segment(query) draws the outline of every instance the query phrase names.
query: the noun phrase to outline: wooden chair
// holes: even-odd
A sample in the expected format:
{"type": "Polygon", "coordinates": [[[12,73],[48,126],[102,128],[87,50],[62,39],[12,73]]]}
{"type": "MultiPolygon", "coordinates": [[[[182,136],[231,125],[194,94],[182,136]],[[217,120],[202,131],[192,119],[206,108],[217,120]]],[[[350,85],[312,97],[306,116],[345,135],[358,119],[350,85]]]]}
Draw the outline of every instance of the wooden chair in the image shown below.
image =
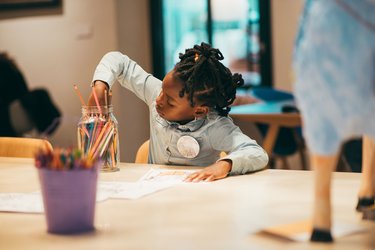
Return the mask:
{"type": "MultiPolygon", "coordinates": [[[[147,140],[140,146],[136,154],[135,163],[146,164],[148,163],[149,144],[149,140],[147,140]]],[[[220,155],[220,157],[223,157],[227,154],[225,152],[221,152],[220,155]]]]}
{"type": "Polygon", "coordinates": [[[0,157],[14,157],[29,158],[33,158],[38,150],[49,151],[53,151],[52,146],[49,141],[42,139],[27,138],[13,137],[0,137],[0,157]]]}
{"type": "Polygon", "coordinates": [[[135,163],[146,164],[148,163],[148,159],[149,145],[149,140],[147,140],[140,146],[136,154],[135,163]]]}

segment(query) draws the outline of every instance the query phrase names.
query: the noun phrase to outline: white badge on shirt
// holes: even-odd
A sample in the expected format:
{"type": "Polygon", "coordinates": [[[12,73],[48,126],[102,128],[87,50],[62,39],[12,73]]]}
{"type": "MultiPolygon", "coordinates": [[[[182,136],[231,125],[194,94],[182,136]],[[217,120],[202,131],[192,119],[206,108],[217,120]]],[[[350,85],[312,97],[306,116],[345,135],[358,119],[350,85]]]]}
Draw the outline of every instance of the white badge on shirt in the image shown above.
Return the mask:
{"type": "Polygon", "coordinates": [[[193,158],[197,156],[200,150],[200,148],[199,144],[196,139],[190,136],[185,135],[185,136],[180,137],[178,141],[177,142],[177,148],[180,154],[185,157],[188,158],[193,158]]]}

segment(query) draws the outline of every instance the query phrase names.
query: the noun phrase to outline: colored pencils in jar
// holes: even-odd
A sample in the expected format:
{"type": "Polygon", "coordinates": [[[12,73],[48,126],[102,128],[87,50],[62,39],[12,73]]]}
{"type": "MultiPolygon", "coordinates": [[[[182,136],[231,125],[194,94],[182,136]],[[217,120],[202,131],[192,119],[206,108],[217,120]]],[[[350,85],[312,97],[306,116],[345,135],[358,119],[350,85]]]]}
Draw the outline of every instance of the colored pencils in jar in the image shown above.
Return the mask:
{"type": "Polygon", "coordinates": [[[108,103],[110,102],[111,92],[105,91],[105,106],[100,106],[98,98],[93,88],[92,92],[95,99],[96,106],[84,106],[83,109],[87,108],[87,112],[83,112],[77,131],[79,149],[86,155],[93,158],[99,158],[103,159],[105,165],[111,168],[114,168],[117,162],[118,156],[117,135],[118,133],[116,124],[111,120],[108,103]]]}

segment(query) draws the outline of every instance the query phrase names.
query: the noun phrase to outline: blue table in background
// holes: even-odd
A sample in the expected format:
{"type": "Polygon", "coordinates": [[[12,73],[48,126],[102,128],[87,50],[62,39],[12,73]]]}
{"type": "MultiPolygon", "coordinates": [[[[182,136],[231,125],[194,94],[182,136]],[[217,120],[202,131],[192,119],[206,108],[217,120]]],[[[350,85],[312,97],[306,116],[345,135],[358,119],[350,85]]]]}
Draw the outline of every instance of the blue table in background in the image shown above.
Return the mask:
{"type": "Polygon", "coordinates": [[[238,120],[255,123],[260,123],[269,125],[269,128],[265,137],[263,141],[263,147],[270,157],[273,151],[273,150],[280,127],[288,127],[290,128],[299,127],[302,125],[301,118],[300,114],[296,112],[290,113],[283,113],[282,110],[286,105],[294,105],[294,101],[282,101],[280,102],[262,102],[244,105],[236,106],[232,107],[231,111],[229,115],[234,119],[234,121],[238,120]]]}

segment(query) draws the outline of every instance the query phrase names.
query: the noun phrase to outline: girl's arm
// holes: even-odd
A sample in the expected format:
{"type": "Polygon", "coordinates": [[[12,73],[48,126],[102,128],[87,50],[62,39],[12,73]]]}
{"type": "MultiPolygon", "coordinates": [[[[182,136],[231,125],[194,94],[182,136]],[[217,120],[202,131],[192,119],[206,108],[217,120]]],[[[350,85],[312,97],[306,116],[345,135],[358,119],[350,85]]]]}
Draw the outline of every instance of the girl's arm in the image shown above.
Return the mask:
{"type": "Polygon", "coordinates": [[[246,135],[235,125],[233,123],[231,119],[226,117],[221,117],[221,122],[216,126],[210,129],[210,142],[212,147],[217,150],[227,152],[226,156],[222,157],[219,161],[224,160],[230,160],[232,163],[230,174],[244,174],[262,169],[268,164],[268,156],[264,149],[253,140],[246,135]]]}
{"type": "MultiPolygon", "coordinates": [[[[145,71],[134,61],[127,56],[119,52],[108,52],[101,60],[96,68],[93,78],[93,85],[100,101],[104,104],[104,90],[111,88],[117,79],[120,85],[128,89],[134,93],[142,100],[148,104],[152,103],[153,96],[157,95],[161,85],[161,81],[145,71]]],[[[89,104],[93,102],[93,96],[90,96],[89,104]]]]}
{"type": "Polygon", "coordinates": [[[268,164],[268,156],[264,149],[257,144],[256,141],[243,134],[239,128],[235,126],[230,118],[221,117],[221,122],[219,122],[208,131],[210,141],[212,148],[218,151],[223,151],[227,153],[227,155],[221,158],[216,162],[200,171],[195,172],[188,176],[185,181],[189,182],[210,181],[224,178],[229,174],[243,174],[263,169],[268,164]]]}

